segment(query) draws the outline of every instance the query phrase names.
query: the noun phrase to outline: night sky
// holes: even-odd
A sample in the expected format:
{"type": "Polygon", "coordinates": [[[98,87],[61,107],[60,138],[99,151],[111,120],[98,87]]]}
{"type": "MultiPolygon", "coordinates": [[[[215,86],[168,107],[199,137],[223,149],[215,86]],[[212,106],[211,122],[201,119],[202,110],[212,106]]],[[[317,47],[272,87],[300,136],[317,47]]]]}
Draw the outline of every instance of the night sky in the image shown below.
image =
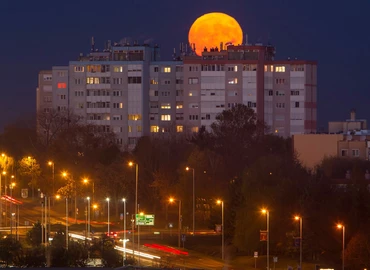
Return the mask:
{"type": "Polygon", "coordinates": [[[129,0],[113,1],[91,0],[60,1],[0,0],[0,32],[1,36],[0,49],[1,60],[0,69],[1,86],[0,111],[0,131],[7,124],[20,119],[29,119],[35,112],[35,99],[38,71],[50,68],[54,65],[67,65],[69,60],[76,60],[80,52],[89,53],[91,37],[95,37],[96,47],[103,49],[105,40],[118,41],[126,37],[141,41],[149,40],[160,45],[162,60],[170,60],[173,47],[179,48],[179,42],[187,42],[188,31],[195,18],[209,12],[224,12],[234,17],[249,36],[249,42],[271,42],[277,49],[277,59],[295,58],[318,61],[318,126],[327,129],[327,121],[347,119],[351,108],[356,108],[358,118],[370,119],[370,111],[367,106],[370,101],[370,44],[369,19],[370,1],[360,1],[349,2],[343,0],[333,1],[313,0],[309,1],[275,0],[252,1],[248,0],[189,0],[185,1],[171,0],[129,0]]]}

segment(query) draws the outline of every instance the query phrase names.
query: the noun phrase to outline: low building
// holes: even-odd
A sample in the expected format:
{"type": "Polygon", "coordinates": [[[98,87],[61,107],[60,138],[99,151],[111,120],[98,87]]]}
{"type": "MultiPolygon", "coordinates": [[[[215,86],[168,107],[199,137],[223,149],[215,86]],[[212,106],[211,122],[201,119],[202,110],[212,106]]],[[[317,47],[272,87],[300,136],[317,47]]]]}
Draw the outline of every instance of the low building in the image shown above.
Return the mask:
{"type": "Polygon", "coordinates": [[[359,130],[366,130],[367,128],[367,121],[364,119],[356,119],[356,111],[352,108],[350,115],[350,119],[344,120],[346,121],[335,121],[329,122],[329,124],[328,129],[329,133],[347,133],[348,131],[359,130]]]}

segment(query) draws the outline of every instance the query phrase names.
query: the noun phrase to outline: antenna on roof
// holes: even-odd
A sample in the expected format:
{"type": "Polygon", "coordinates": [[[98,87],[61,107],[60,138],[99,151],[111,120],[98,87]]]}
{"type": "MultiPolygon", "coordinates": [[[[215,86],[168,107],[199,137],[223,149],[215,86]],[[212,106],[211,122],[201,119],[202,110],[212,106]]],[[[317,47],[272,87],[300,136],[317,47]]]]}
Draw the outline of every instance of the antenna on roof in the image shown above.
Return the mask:
{"type": "Polygon", "coordinates": [[[245,45],[248,45],[248,34],[245,34],[245,45]]]}
{"type": "Polygon", "coordinates": [[[92,35],[91,42],[91,51],[94,51],[95,49],[95,41],[93,36],[92,35]]]}

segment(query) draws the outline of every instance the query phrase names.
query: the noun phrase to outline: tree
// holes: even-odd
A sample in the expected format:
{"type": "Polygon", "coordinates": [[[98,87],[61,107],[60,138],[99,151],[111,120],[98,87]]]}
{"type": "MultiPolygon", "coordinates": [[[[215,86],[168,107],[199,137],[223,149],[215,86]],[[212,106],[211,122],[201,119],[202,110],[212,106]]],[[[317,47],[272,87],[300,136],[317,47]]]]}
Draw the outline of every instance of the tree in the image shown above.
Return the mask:
{"type": "Polygon", "coordinates": [[[33,227],[27,232],[26,239],[27,243],[31,245],[32,247],[36,247],[40,246],[42,241],[41,234],[42,230],[40,222],[38,221],[37,223],[33,224],[33,227]]]}
{"type": "Polygon", "coordinates": [[[21,260],[22,256],[22,249],[21,244],[17,241],[10,237],[5,237],[7,238],[1,238],[0,241],[0,260],[5,262],[7,268],[9,265],[20,265],[21,260]]]}
{"type": "Polygon", "coordinates": [[[38,247],[33,247],[25,250],[25,253],[22,262],[22,266],[27,267],[45,267],[46,265],[45,250],[43,246],[36,246],[38,247]]]}
{"type": "Polygon", "coordinates": [[[345,255],[345,261],[347,266],[351,266],[351,268],[356,269],[364,269],[370,267],[370,235],[368,230],[361,230],[356,233],[351,239],[348,243],[347,248],[346,246],[344,257],[345,255]]]}
{"type": "Polygon", "coordinates": [[[39,177],[41,173],[40,166],[37,161],[34,157],[29,156],[22,158],[19,162],[19,171],[20,175],[25,176],[27,176],[31,178],[29,184],[32,188],[32,197],[34,197],[34,188],[38,186],[40,184],[39,179],[39,177]]]}
{"type": "Polygon", "coordinates": [[[69,259],[66,248],[65,247],[65,239],[66,241],[65,232],[62,230],[58,230],[55,234],[51,243],[51,266],[54,267],[69,267],[69,259]]]}

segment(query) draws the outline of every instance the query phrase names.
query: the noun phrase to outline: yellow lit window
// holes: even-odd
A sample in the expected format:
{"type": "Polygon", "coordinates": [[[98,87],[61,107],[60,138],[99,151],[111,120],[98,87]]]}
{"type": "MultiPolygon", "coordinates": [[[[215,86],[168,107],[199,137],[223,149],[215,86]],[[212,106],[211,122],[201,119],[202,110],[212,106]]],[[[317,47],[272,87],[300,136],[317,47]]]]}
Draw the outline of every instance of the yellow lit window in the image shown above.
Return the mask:
{"type": "Polygon", "coordinates": [[[171,107],[170,103],[162,103],[161,105],[161,109],[171,109],[171,107]]]}
{"type": "Polygon", "coordinates": [[[128,126],[128,132],[132,132],[132,126],[128,126]]]}
{"type": "Polygon", "coordinates": [[[234,71],[237,72],[238,68],[237,66],[234,66],[234,71]]]}
{"type": "Polygon", "coordinates": [[[193,132],[198,132],[199,131],[199,127],[192,127],[191,130],[193,132]]]}
{"type": "Polygon", "coordinates": [[[193,96],[193,93],[191,92],[189,92],[189,96],[193,96]]]}
{"type": "Polygon", "coordinates": [[[159,126],[151,126],[150,128],[150,132],[158,133],[159,131],[159,126]]]}
{"type": "Polygon", "coordinates": [[[177,126],[177,132],[183,132],[183,127],[184,126],[181,125],[177,126]]]}
{"type": "Polygon", "coordinates": [[[176,109],[182,109],[183,107],[183,103],[181,102],[177,102],[176,105],[176,109]]]}
{"type": "Polygon", "coordinates": [[[285,66],[276,66],[275,68],[275,72],[285,72],[285,66]]]}
{"type": "Polygon", "coordinates": [[[119,103],[119,108],[123,109],[121,108],[123,108],[123,103],[119,103]]]}
{"type": "Polygon", "coordinates": [[[113,69],[114,72],[123,72],[123,67],[121,66],[114,66],[113,69]]]}
{"type": "Polygon", "coordinates": [[[141,115],[139,114],[129,114],[128,116],[128,120],[137,121],[137,120],[141,120],[141,115]]]}
{"type": "Polygon", "coordinates": [[[171,71],[171,67],[164,67],[164,71],[163,69],[164,73],[170,73],[171,71]]]}
{"type": "Polygon", "coordinates": [[[171,115],[161,115],[161,121],[171,121],[171,115]]]}
{"type": "Polygon", "coordinates": [[[232,78],[228,79],[228,84],[237,84],[238,82],[237,78],[232,78]]]}
{"type": "Polygon", "coordinates": [[[158,81],[154,79],[151,79],[150,82],[150,84],[157,85],[158,83],[158,81]]]}

